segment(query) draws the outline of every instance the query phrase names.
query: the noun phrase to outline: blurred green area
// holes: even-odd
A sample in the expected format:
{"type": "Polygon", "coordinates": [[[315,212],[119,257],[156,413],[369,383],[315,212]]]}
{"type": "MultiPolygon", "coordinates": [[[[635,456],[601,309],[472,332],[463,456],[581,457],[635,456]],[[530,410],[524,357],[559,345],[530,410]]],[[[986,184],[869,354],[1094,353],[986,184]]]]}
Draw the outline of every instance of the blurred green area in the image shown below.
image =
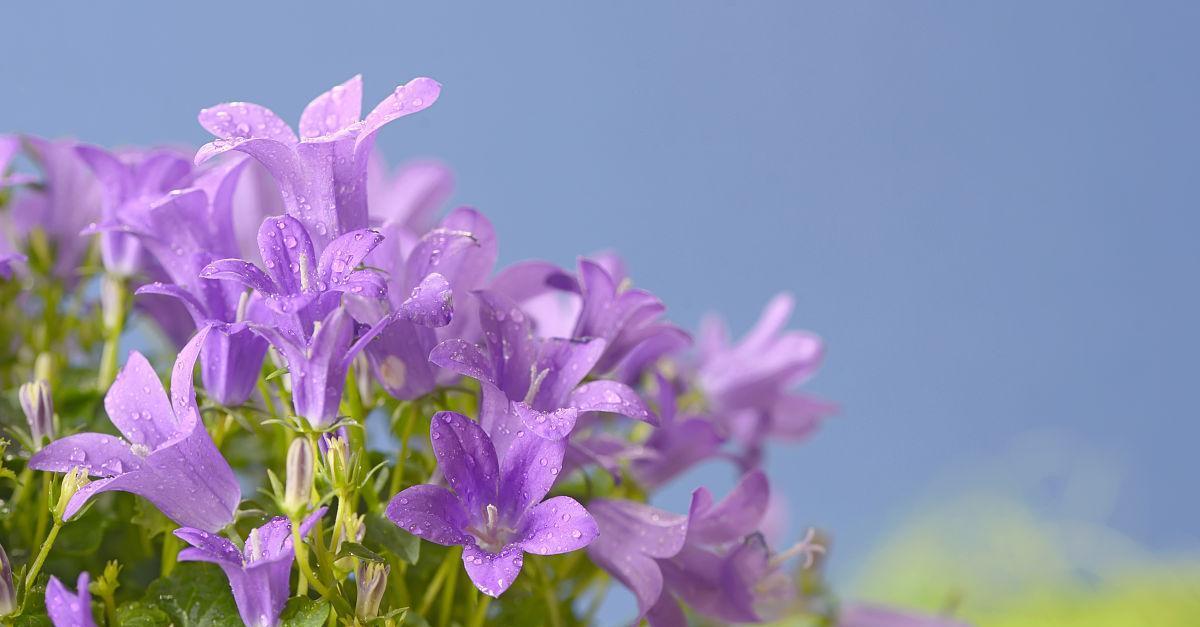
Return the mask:
{"type": "Polygon", "coordinates": [[[1192,627],[1200,625],[1200,553],[1159,555],[1144,548],[1106,523],[1113,502],[1119,497],[1120,471],[1103,455],[1079,450],[1078,444],[1039,437],[1021,443],[1011,455],[983,470],[955,480],[955,488],[935,490],[936,495],[914,510],[868,559],[847,590],[853,598],[937,614],[948,613],[982,627],[1104,627],[1113,626],[1192,627]]]}

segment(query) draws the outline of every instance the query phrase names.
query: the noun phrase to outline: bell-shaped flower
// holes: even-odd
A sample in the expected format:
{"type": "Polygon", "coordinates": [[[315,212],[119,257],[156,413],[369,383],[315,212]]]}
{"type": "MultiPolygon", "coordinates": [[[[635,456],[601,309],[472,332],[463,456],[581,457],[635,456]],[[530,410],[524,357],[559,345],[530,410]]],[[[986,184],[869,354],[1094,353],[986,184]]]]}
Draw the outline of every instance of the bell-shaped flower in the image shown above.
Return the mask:
{"type": "Polygon", "coordinates": [[[644,454],[631,461],[631,469],[641,484],[650,488],[661,486],[705,460],[722,455],[721,450],[728,437],[709,417],[680,410],[679,401],[679,391],[675,388],[682,383],[656,372],[654,377],[658,414],[660,418],[659,427],[652,432],[643,445],[644,454]]]}
{"type": "MultiPolygon", "coordinates": [[[[108,223],[127,223],[135,220],[171,190],[187,186],[192,175],[192,165],[184,154],[168,149],[113,152],[91,145],[76,146],[76,152],[92,171],[102,190],[102,221],[108,223]]],[[[154,269],[148,268],[146,256],[141,243],[135,235],[116,229],[109,229],[100,233],[100,250],[105,269],[111,273],[128,277],[137,273],[155,274],[154,269]]]]}
{"type": "Polygon", "coordinates": [[[77,580],[76,592],[71,592],[57,577],[51,576],[46,587],[45,598],[46,611],[54,627],[95,627],[96,623],[93,618],[91,604],[91,596],[88,588],[90,580],[90,575],[86,571],[80,573],[77,580]]]}
{"type": "MultiPolygon", "coordinates": [[[[280,616],[290,595],[289,580],[295,555],[291,523],[286,517],[277,517],[252,530],[241,550],[229,539],[200,529],[184,528],[175,530],[174,534],[192,546],[179,551],[178,561],[199,561],[217,564],[226,574],[240,615],[245,625],[253,627],[274,627],[280,623],[280,616]]],[[[320,508],[308,516],[302,523],[299,530],[300,538],[305,537],[325,512],[325,508],[320,508]]]]}
{"type": "Polygon", "coordinates": [[[399,87],[361,120],[362,81],[359,75],[315,98],[301,113],[298,135],[272,111],[256,104],[237,102],[223,104],[202,110],[199,115],[200,124],[218,138],[200,149],[195,158],[198,164],[232,149],[247,153],[262,163],[278,183],[288,214],[298,218],[313,234],[318,252],[339,235],[368,227],[366,175],[376,132],[388,122],[426,108],[434,103],[440,94],[440,85],[430,78],[417,78],[399,87]]]}
{"type": "Polygon", "coordinates": [[[584,548],[597,537],[597,525],[587,510],[571,497],[559,496],[542,501],[561,472],[564,442],[544,439],[531,432],[519,431],[507,453],[498,457],[490,438],[475,421],[454,412],[438,412],[431,422],[430,437],[439,468],[452,489],[434,485],[416,485],[397,494],[388,505],[387,516],[403,529],[437,544],[463,546],[462,558],[468,576],[480,591],[494,597],[501,595],[521,572],[524,552],[550,556],[584,548]]]}
{"type": "Polygon", "coordinates": [[[201,270],[200,277],[231,281],[253,290],[275,314],[273,322],[281,326],[283,331],[307,338],[313,333],[313,323],[321,319],[338,306],[342,292],[376,299],[383,298],[387,292],[383,277],[374,271],[356,268],[383,238],[377,231],[362,229],[346,233],[336,238],[317,256],[309,232],[300,221],[290,215],[267,218],[259,229],[258,244],[264,269],[241,259],[230,258],[213,261],[201,270]]]}
{"type": "Polygon", "coordinates": [[[653,424],[658,422],[636,392],[626,384],[610,380],[598,380],[582,383],[604,353],[606,341],[599,338],[583,341],[558,338],[540,339],[534,336],[530,320],[510,299],[499,293],[483,291],[476,293],[480,303],[479,317],[484,337],[484,347],[459,339],[448,340],[438,345],[430,355],[430,361],[441,367],[478,380],[482,386],[481,421],[502,455],[520,429],[527,429],[545,438],[564,439],[571,433],[580,417],[587,412],[611,412],[653,424]]]}
{"type": "Polygon", "coordinates": [[[454,177],[448,167],[439,162],[424,160],[402,164],[390,174],[382,157],[376,151],[368,160],[367,197],[371,223],[399,228],[415,238],[436,227],[435,214],[449,198],[454,188],[454,177]]]}
{"type": "Polygon", "coordinates": [[[35,250],[36,256],[45,255],[43,261],[52,265],[49,269],[56,277],[71,282],[77,279],[77,270],[89,245],[89,240],[79,235],[86,227],[100,216],[102,201],[101,189],[90,169],[75,150],[77,144],[69,140],[48,140],[30,136],[21,136],[25,152],[41,171],[40,186],[22,188],[11,202],[11,222],[16,240],[25,242],[36,231],[44,238],[48,250],[35,250]]]}
{"type": "Polygon", "coordinates": [[[240,488],[232,470],[214,444],[204,426],[195,399],[193,372],[197,357],[210,330],[205,327],[180,352],[173,368],[170,399],[148,360],[135,350],[105,396],[105,409],[112,423],[126,439],[99,433],[79,433],[56,440],[32,456],[28,466],[37,470],[65,473],[79,466],[96,479],[81,488],[72,496],[63,513],[63,519],[71,518],[95,495],[110,491],[131,492],[147,499],[169,518],[182,525],[217,532],[231,522],[241,498],[240,488]]]}

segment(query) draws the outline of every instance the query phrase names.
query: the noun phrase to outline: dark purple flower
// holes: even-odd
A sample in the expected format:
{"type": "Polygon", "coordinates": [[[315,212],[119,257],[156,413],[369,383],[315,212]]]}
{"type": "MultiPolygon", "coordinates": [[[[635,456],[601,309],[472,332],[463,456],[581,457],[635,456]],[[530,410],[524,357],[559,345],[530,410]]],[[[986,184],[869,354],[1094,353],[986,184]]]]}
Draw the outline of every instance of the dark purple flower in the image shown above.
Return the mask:
{"type": "Polygon", "coordinates": [[[434,485],[417,485],[400,492],[388,503],[387,516],[399,526],[438,545],[463,545],[463,562],[469,577],[480,591],[496,598],[508,588],[520,572],[525,551],[545,556],[583,549],[597,537],[596,523],[582,505],[570,497],[561,496],[542,501],[560,473],[565,443],[542,438],[531,432],[519,431],[507,453],[499,458],[490,438],[477,423],[455,412],[438,412],[431,422],[431,443],[441,471],[453,491],[434,485]]]}
{"type": "MultiPolygon", "coordinates": [[[[147,211],[169,191],[186,186],[192,174],[192,165],[182,153],[167,149],[144,151],[126,151],[114,153],[95,146],[81,145],[76,147],[76,152],[91,169],[101,188],[103,201],[101,216],[105,223],[127,223],[135,221],[139,215],[147,211]]],[[[123,276],[131,276],[140,272],[149,274],[143,248],[136,236],[119,230],[106,230],[100,234],[100,246],[103,263],[108,272],[123,276]]]]}
{"type": "Polygon", "coordinates": [[[88,588],[90,580],[89,574],[85,571],[80,573],[77,580],[77,591],[73,593],[65,587],[57,577],[51,576],[47,585],[45,596],[46,609],[51,621],[55,627],[95,627],[91,609],[91,597],[88,588]]]}
{"type": "MultiPolygon", "coordinates": [[[[251,627],[273,627],[279,624],[279,618],[290,595],[289,580],[295,555],[290,521],[284,517],[277,517],[251,531],[242,550],[229,540],[201,529],[183,528],[175,530],[174,534],[192,546],[179,552],[179,561],[199,561],[217,564],[226,574],[243,622],[251,627]]],[[[308,516],[300,526],[299,535],[304,538],[325,512],[325,508],[321,508],[308,516]]]]}
{"type": "Polygon", "coordinates": [[[885,607],[859,603],[853,603],[842,608],[839,614],[837,625],[841,627],[969,627],[968,623],[944,617],[938,617],[907,612],[885,607]]]}
{"type": "Polygon", "coordinates": [[[200,124],[218,138],[200,149],[196,156],[197,164],[230,150],[242,151],[254,157],[269,170],[279,186],[289,215],[295,216],[313,233],[319,251],[336,236],[368,226],[366,175],[375,134],[385,124],[400,117],[423,110],[435,102],[440,92],[440,85],[430,78],[418,78],[398,87],[361,121],[362,80],[359,75],[317,97],[306,107],[300,118],[299,135],[270,110],[256,104],[233,102],[202,110],[199,115],[200,124]]]}
{"type": "Polygon", "coordinates": [[[564,439],[571,433],[581,415],[590,412],[611,412],[657,425],[657,420],[634,390],[624,383],[610,380],[597,380],[581,384],[604,353],[606,341],[599,338],[583,341],[556,338],[540,339],[534,337],[529,318],[509,298],[497,293],[483,291],[476,293],[480,303],[480,320],[485,342],[483,348],[461,339],[448,340],[438,345],[430,355],[430,361],[442,367],[479,381],[482,387],[481,422],[502,455],[519,429],[527,429],[545,438],[564,439]]]}
{"type": "Polygon", "coordinates": [[[80,236],[85,227],[99,217],[102,203],[100,187],[90,169],[75,151],[76,143],[68,140],[47,140],[30,136],[22,136],[28,155],[42,172],[41,184],[37,189],[25,188],[13,199],[11,208],[12,222],[17,238],[24,240],[35,230],[41,231],[51,248],[54,276],[73,281],[88,245],[88,240],[80,236]]]}
{"type": "Polygon", "coordinates": [[[169,518],[180,524],[216,532],[231,522],[241,497],[240,489],[232,470],[213,443],[201,419],[195,400],[193,372],[197,356],[210,330],[205,327],[180,352],[173,368],[170,399],[148,360],[135,350],[105,397],[105,407],[110,420],[128,440],[101,433],[79,433],[52,442],[32,457],[28,466],[37,470],[65,472],[79,466],[97,479],[80,488],[70,500],[63,515],[64,519],[74,515],[96,494],[113,490],[130,492],[148,499],[169,518]]]}

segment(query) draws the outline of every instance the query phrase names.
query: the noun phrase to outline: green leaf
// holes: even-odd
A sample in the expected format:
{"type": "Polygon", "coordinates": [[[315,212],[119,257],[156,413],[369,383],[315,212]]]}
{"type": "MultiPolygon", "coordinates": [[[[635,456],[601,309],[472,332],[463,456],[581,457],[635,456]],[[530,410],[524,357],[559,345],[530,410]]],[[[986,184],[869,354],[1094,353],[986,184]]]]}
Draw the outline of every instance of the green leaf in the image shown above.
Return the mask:
{"type": "Polygon", "coordinates": [[[167,615],[175,627],[238,627],[242,624],[225,575],[216,565],[204,563],[179,563],[169,578],[155,580],[148,588],[142,603],[157,609],[167,615]]]}
{"type": "Polygon", "coordinates": [[[123,604],[116,611],[116,620],[118,627],[153,627],[170,624],[171,618],[168,614],[155,605],[141,601],[123,604]]]}
{"type": "Polygon", "coordinates": [[[306,597],[294,597],[288,601],[281,616],[282,627],[322,627],[328,616],[330,607],[327,601],[321,600],[313,600],[306,597]]]}
{"type": "Polygon", "coordinates": [[[417,563],[420,553],[420,539],[404,530],[385,517],[377,513],[368,514],[366,529],[366,540],[380,547],[385,551],[393,554],[411,564],[417,563]]]}
{"type": "Polygon", "coordinates": [[[267,375],[264,380],[266,381],[270,381],[283,375],[289,372],[288,368],[278,368],[267,375]]]}
{"type": "Polygon", "coordinates": [[[342,549],[337,556],[339,559],[350,556],[378,563],[383,563],[387,561],[384,557],[360,544],[351,542],[346,542],[342,544],[342,549]]]}

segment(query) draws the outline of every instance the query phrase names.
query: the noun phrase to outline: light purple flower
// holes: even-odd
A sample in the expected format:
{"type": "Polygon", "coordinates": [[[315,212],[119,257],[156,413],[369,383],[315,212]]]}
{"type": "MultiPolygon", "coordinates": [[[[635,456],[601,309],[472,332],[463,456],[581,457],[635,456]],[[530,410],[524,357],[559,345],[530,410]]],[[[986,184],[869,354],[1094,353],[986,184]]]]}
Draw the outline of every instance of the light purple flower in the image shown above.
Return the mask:
{"type": "Polygon", "coordinates": [[[663,592],[664,582],[658,560],[673,557],[683,548],[687,532],[687,516],[670,513],[643,503],[624,500],[595,499],[588,504],[599,529],[599,536],[588,549],[588,555],[594,562],[620,582],[635,595],[639,610],[635,624],[657,603],[663,592]]]}
{"type": "MultiPolygon", "coordinates": [[[[254,627],[273,627],[279,624],[279,618],[290,595],[289,580],[295,555],[290,521],[284,517],[277,517],[251,531],[241,551],[229,540],[201,529],[183,528],[175,530],[174,534],[192,546],[179,552],[179,561],[199,561],[217,564],[226,574],[242,620],[246,625],[254,627]]],[[[304,538],[325,512],[325,508],[320,508],[304,520],[298,532],[304,538]]]]}
{"type": "Polygon", "coordinates": [[[389,503],[386,514],[396,525],[432,542],[444,545],[463,545],[463,564],[474,585],[483,593],[497,598],[510,586],[521,570],[524,552],[542,555],[560,554],[584,548],[597,537],[597,525],[585,508],[571,497],[559,496],[542,501],[560,473],[565,443],[542,438],[531,432],[520,431],[506,454],[499,458],[491,440],[479,425],[463,415],[452,412],[438,412],[431,422],[431,440],[438,465],[453,491],[434,485],[417,485],[400,492],[389,503]]]}
{"type": "Polygon", "coordinates": [[[57,577],[51,576],[47,585],[45,596],[46,609],[51,621],[55,627],[95,627],[91,609],[91,597],[88,587],[90,580],[88,572],[82,572],[78,575],[76,592],[69,591],[57,577]]]}
{"type": "Polygon", "coordinates": [[[12,278],[14,270],[13,269],[14,264],[26,262],[26,257],[21,254],[13,252],[2,252],[0,255],[0,277],[6,280],[12,278]]]}
{"type": "Polygon", "coordinates": [[[272,321],[257,320],[261,323],[271,322],[280,325],[284,331],[307,338],[313,333],[313,323],[324,317],[339,305],[342,292],[378,299],[386,296],[387,290],[383,277],[373,270],[358,270],[357,267],[383,238],[377,231],[362,229],[340,235],[325,248],[318,259],[310,234],[300,221],[289,215],[265,219],[259,230],[258,244],[265,271],[247,261],[231,258],[214,261],[201,270],[200,277],[231,281],[253,290],[276,315],[272,321]]]}
{"type": "MultiPolygon", "coordinates": [[[[90,145],[76,146],[76,152],[91,169],[102,190],[102,217],[104,222],[125,223],[135,220],[137,215],[145,212],[169,191],[186,185],[192,173],[191,163],[183,154],[170,149],[112,152],[90,145]]],[[[141,244],[136,236],[117,230],[108,230],[100,234],[100,248],[105,270],[123,276],[131,276],[139,272],[154,274],[153,270],[146,267],[147,261],[141,244]]]]}
{"type": "Polygon", "coordinates": [[[454,178],[452,173],[445,165],[435,161],[416,161],[400,165],[393,173],[389,173],[383,159],[377,152],[368,160],[367,197],[371,223],[400,228],[416,237],[434,228],[436,224],[434,218],[437,211],[448,200],[454,189],[454,178]]]}
{"type": "Polygon", "coordinates": [[[193,373],[198,354],[209,332],[207,328],[201,330],[180,352],[173,368],[170,399],[148,360],[135,350],[105,397],[105,407],[110,420],[128,440],[101,433],[80,433],[54,441],[33,456],[28,465],[37,470],[64,472],[80,466],[97,479],[80,488],[69,501],[63,515],[64,519],[72,517],[95,495],[114,490],[134,493],[152,502],[165,515],[179,524],[216,532],[230,523],[241,498],[240,488],[231,468],[213,443],[203,424],[195,400],[193,373]]]}
{"type": "Polygon", "coordinates": [[[369,328],[364,325],[357,325],[345,308],[339,306],[319,321],[311,338],[307,339],[293,331],[261,324],[251,324],[250,328],[265,338],[280,352],[287,364],[291,381],[294,412],[316,428],[322,428],[333,423],[337,417],[348,370],[354,358],[382,329],[390,319],[386,319],[369,328]],[[365,329],[360,333],[356,332],[358,327],[365,329]]]}
{"type": "Polygon", "coordinates": [[[706,416],[689,414],[679,415],[677,382],[657,372],[655,377],[660,425],[650,435],[644,444],[645,454],[632,461],[631,467],[639,482],[650,488],[661,486],[703,461],[721,455],[721,449],[728,437],[706,416]]]}
{"type": "Polygon", "coordinates": [[[64,280],[73,281],[89,242],[79,235],[84,228],[99,217],[102,203],[100,188],[90,169],[75,151],[76,143],[69,140],[47,140],[30,136],[22,136],[28,155],[42,172],[41,185],[38,189],[27,188],[20,191],[12,202],[12,222],[17,238],[24,239],[36,228],[44,233],[53,249],[54,261],[53,273],[64,280]]]}
{"type": "Polygon", "coordinates": [[[917,614],[874,605],[859,603],[852,603],[842,608],[837,623],[838,627],[969,627],[968,623],[959,621],[949,618],[917,614]]]}
{"type": "Polygon", "coordinates": [[[818,337],[808,332],[783,330],[795,304],[788,294],[779,294],[768,304],[758,322],[739,342],[731,343],[720,319],[708,318],[702,326],[696,370],[697,385],[703,392],[713,414],[723,422],[726,430],[745,445],[748,466],[757,464],[763,442],[768,438],[800,439],[810,434],[822,420],[837,409],[828,402],[793,391],[794,387],[809,379],[819,367],[824,346],[818,337]]]}
{"type": "Polygon", "coordinates": [[[482,423],[502,455],[518,430],[527,429],[545,438],[564,439],[573,431],[580,416],[589,412],[611,412],[656,425],[657,420],[634,390],[624,383],[610,380],[597,380],[581,384],[604,353],[606,341],[600,338],[584,341],[557,338],[539,339],[534,337],[529,318],[508,298],[498,293],[483,291],[476,293],[480,303],[480,320],[485,341],[484,348],[460,339],[448,340],[438,345],[430,355],[430,362],[479,381],[483,389],[480,414],[482,423]]]}
{"type": "Polygon", "coordinates": [[[400,117],[423,110],[434,103],[440,94],[440,85],[430,78],[418,78],[398,87],[361,121],[362,80],[359,75],[317,97],[304,110],[300,119],[299,136],[272,111],[256,104],[235,102],[219,105],[200,111],[200,124],[218,138],[200,149],[196,156],[197,164],[230,150],[238,150],[253,156],[269,170],[279,185],[288,213],[302,221],[312,232],[318,251],[338,235],[368,227],[366,175],[375,134],[385,124],[400,117]]]}

